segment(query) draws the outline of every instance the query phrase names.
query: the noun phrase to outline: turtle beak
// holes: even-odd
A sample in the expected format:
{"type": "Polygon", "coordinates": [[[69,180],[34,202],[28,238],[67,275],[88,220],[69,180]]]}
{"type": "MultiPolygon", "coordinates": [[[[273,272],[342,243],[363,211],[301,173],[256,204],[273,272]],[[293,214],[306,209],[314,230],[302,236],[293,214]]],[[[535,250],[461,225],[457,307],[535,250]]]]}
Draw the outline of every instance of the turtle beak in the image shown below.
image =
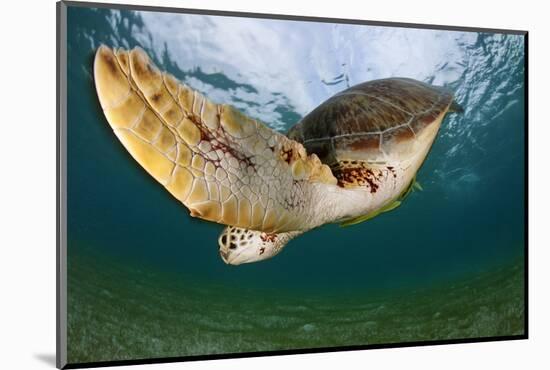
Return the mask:
{"type": "Polygon", "coordinates": [[[247,262],[243,260],[238,258],[239,257],[239,253],[231,253],[231,251],[225,251],[220,248],[219,252],[221,257],[225,264],[230,265],[237,265],[247,262]]]}
{"type": "Polygon", "coordinates": [[[229,264],[228,259],[229,255],[230,254],[226,252],[220,248],[219,252],[221,257],[224,262],[224,263],[229,264]]]}
{"type": "Polygon", "coordinates": [[[224,244],[220,243],[219,248],[219,253],[221,258],[225,264],[232,265],[237,265],[241,263],[243,263],[237,260],[240,254],[238,251],[232,250],[228,247],[232,246],[232,244],[224,244]]]}
{"type": "Polygon", "coordinates": [[[221,257],[224,262],[225,263],[229,265],[238,265],[249,262],[254,262],[250,260],[249,256],[246,256],[246,253],[241,253],[242,251],[241,252],[235,251],[224,250],[224,248],[220,248],[219,252],[221,257]]]}

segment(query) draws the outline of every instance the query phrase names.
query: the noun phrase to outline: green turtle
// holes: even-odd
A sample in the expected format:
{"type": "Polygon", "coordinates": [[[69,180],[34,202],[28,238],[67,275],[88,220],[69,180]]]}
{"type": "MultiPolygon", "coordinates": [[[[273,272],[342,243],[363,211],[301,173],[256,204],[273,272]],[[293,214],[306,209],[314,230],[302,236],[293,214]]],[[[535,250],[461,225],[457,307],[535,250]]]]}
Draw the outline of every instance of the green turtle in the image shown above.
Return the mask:
{"type": "Polygon", "coordinates": [[[219,252],[225,262],[233,265],[263,260],[275,256],[294,237],[327,223],[354,224],[395,208],[413,187],[415,176],[431,147],[443,119],[448,112],[461,110],[449,90],[406,78],[390,78],[370,81],[354,86],[334,95],[307,115],[284,135],[228,105],[216,104],[169,74],[159,70],[142,49],[123,50],[102,46],[97,49],[94,64],[94,80],[101,107],[114,133],[134,159],[175,197],[189,209],[192,216],[227,225],[219,238],[219,252]]]}

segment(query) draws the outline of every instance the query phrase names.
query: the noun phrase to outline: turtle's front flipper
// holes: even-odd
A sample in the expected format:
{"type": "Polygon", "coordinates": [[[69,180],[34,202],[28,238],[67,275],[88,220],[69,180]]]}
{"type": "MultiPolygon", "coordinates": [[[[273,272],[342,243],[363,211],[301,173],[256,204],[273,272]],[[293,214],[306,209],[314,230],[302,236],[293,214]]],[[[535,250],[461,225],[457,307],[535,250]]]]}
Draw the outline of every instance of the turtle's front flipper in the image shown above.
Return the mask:
{"type": "Polygon", "coordinates": [[[289,241],[303,232],[269,233],[230,226],[225,228],[219,238],[219,249],[220,255],[226,264],[237,265],[259,261],[271,258],[280,252],[289,241]]]}
{"type": "Polygon", "coordinates": [[[303,146],[255,120],[249,118],[230,106],[215,104],[177,80],[172,76],[157,69],[143,50],[138,48],[129,51],[101,46],[97,51],[94,64],[94,76],[98,97],[106,117],[119,140],[138,163],[191,211],[191,215],[219,223],[273,233],[304,229],[316,226],[307,192],[312,193],[314,184],[335,184],[336,180],[327,166],[322,164],[315,155],[308,156],[303,146]]]}

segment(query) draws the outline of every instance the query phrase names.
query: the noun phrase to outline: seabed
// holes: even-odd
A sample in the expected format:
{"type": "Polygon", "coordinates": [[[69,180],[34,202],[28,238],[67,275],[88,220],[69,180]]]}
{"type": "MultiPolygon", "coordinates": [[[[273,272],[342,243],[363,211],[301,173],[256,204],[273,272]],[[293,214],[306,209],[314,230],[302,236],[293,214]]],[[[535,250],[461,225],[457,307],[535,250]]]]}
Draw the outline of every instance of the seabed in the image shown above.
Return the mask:
{"type": "Polygon", "coordinates": [[[508,265],[458,281],[441,284],[424,289],[393,291],[383,296],[312,296],[304,298],[294,295],[287,296],[262,291],[230,289],[219,285],[198,283],[148,269],[126,266],[122,263],[90,255],[72,255],[69,261],[68,304],[68,363],[105,361],[292,349],[357,345],[400,343],[404,342],[520,335],[524,333],[524,266],[522,258],[508,265]]]}

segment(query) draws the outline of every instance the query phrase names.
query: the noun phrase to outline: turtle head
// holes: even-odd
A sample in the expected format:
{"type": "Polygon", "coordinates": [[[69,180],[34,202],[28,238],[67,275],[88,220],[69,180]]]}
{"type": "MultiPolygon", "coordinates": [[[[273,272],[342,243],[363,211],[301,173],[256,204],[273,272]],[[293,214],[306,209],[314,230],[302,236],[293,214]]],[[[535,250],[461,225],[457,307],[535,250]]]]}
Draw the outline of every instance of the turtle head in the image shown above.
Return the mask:
{"type": "Polygon", "coordinates": [[[279,253],[289,240],[299,233],[298,232],[278,233],[269,233],[230,226],[225,228],[218,240],[220,256],[226,264],[237,265],[265,260],[270,258],[279,253]]]}

